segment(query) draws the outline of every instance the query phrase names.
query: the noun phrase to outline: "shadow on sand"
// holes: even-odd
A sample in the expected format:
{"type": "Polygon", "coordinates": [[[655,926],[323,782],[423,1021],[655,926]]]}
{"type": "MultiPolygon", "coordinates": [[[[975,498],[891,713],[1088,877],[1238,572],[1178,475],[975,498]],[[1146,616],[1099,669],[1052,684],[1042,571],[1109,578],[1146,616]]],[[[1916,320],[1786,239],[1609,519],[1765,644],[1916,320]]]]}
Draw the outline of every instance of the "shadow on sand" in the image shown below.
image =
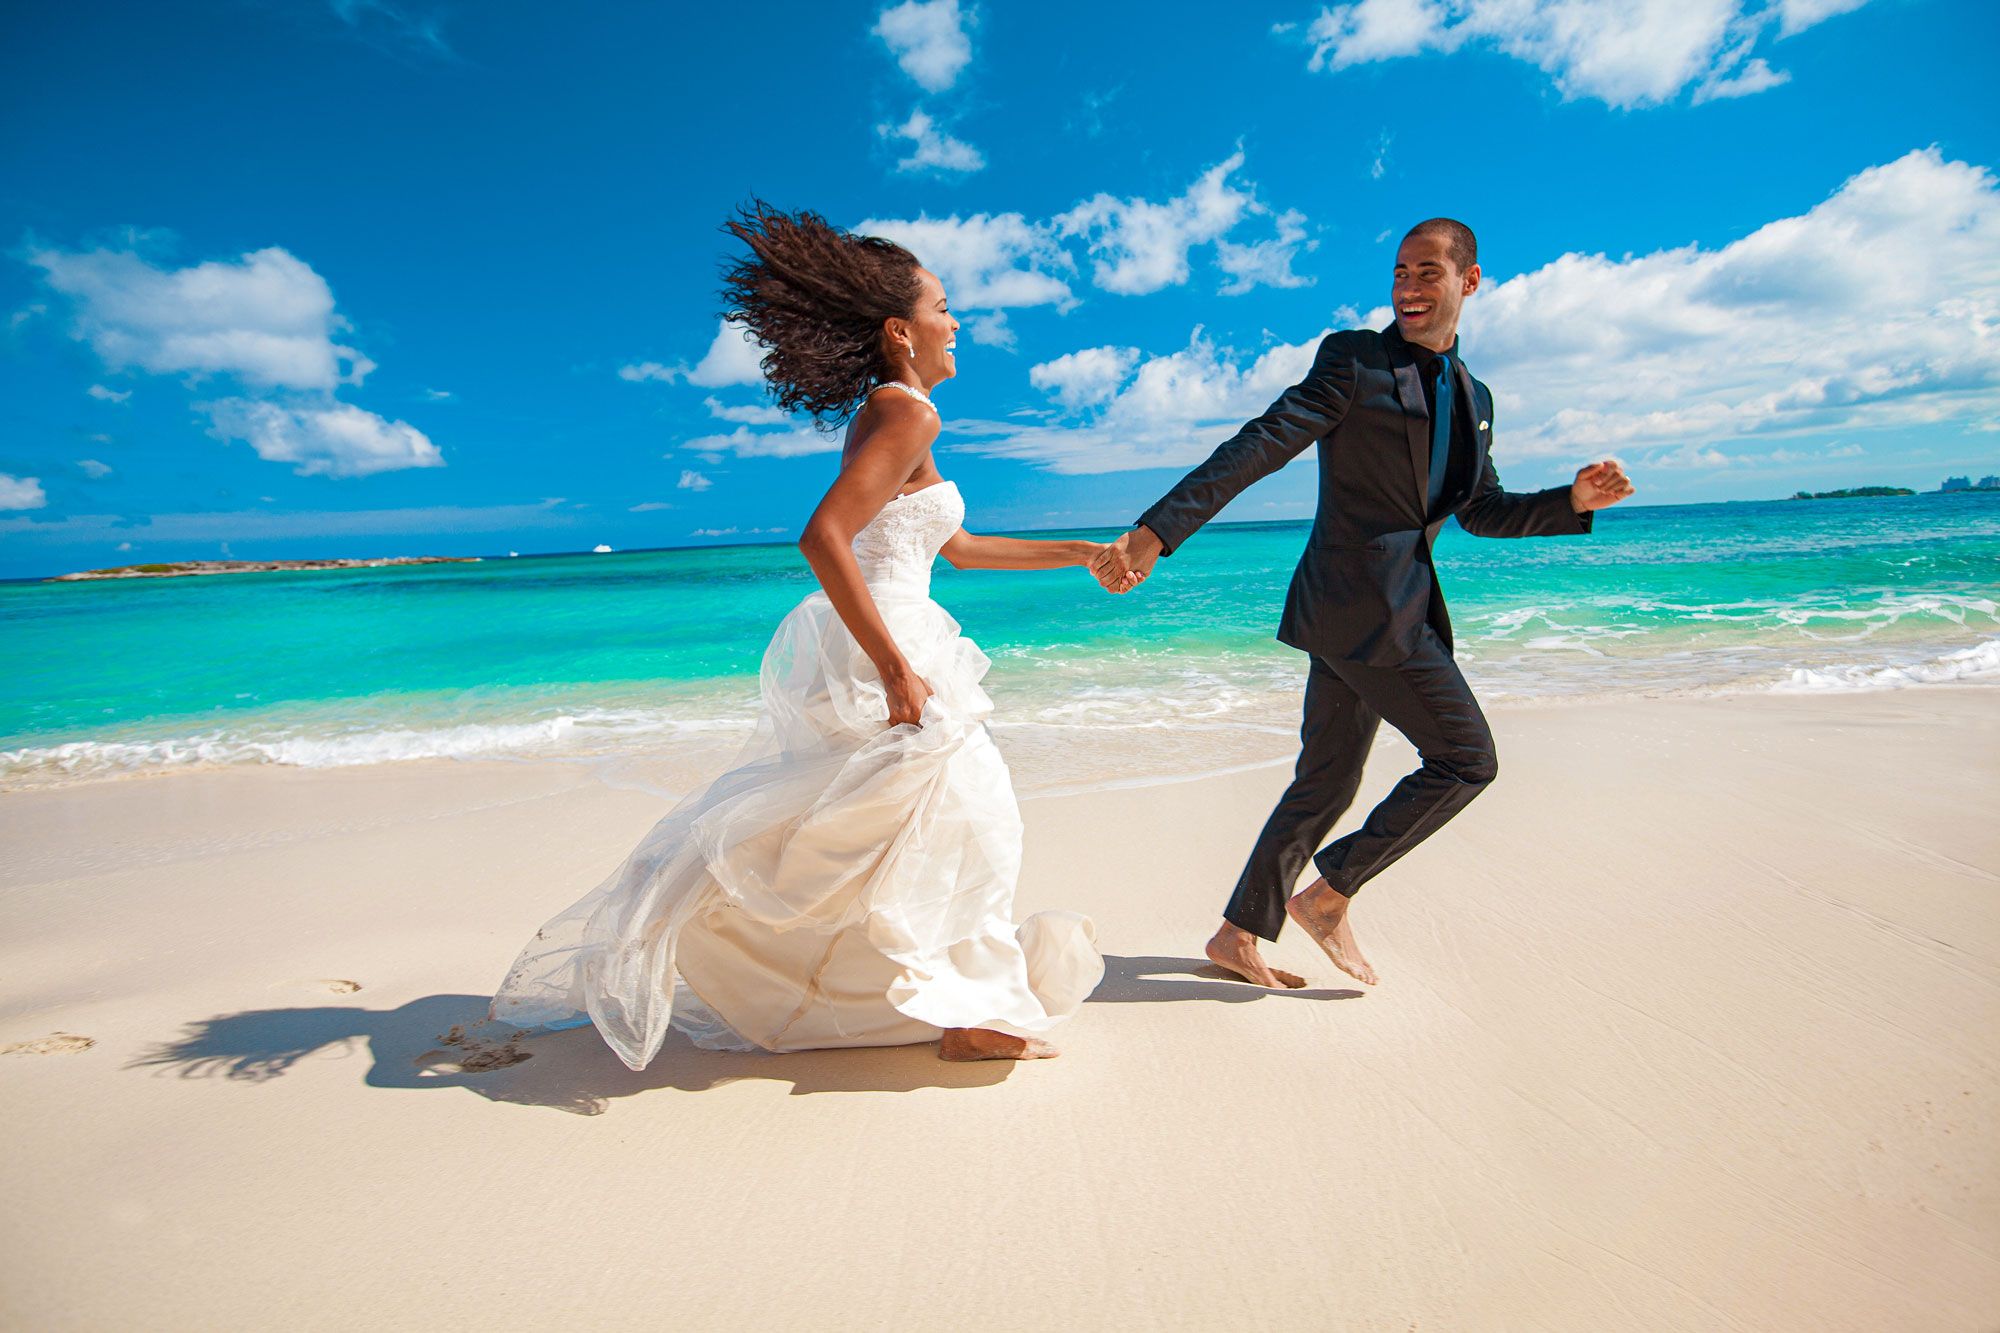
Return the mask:
{"type": "MultiPolygon", "coordinates": [[[[346,1005],[250,1010],[189,1023],[182,1036],[132,1060],[127,1068],[171,1071],[180,1077],[262,1082],[281,1077],[309,1056],[364,1050],[372,1061],[364,1080],[370,1087],[402,1089],[465,1088],[496,1102],[547,1107],[584,1115],[602,1114],[614,1099],[661,1089],[698,1092],[750,1078],[789,1082],[792,1095],[992,1086],[1006,1079],[1015,1067],[1009,1062],[952,1063],[939,1060],[931,1044],[772,1054],[708,1051],[671,1032],[646,1071],[630,1071],[588,1026],[509,1040],[514,1028],[486,1021],[488,996],[441,993],[386,1011],[346,1005]]],[[[1090,1002],[1135,1003],[1204,1000],[1238,1003],[1266,998],[1316,1000],[1357,997],[1352,990],[1267,991],[1237,983],[1201,959],[1113,956],[1106,956],[1106,975],[1090,1002]]]]}
{"type": "Polygon", "coordinates": [[[1245,1003],[1264,999],[1321,1001],[1360,998],[1366,993],[1353,989],[1312,988],[1297,990],[1269,989],[1248,985],[1229,972],[1203,959],[1174,956],[1130,956],[1104,955],[1105,978],[1089,998],[1090,1003],[1148,1003],[1190,1001],[1245,1003]]]}

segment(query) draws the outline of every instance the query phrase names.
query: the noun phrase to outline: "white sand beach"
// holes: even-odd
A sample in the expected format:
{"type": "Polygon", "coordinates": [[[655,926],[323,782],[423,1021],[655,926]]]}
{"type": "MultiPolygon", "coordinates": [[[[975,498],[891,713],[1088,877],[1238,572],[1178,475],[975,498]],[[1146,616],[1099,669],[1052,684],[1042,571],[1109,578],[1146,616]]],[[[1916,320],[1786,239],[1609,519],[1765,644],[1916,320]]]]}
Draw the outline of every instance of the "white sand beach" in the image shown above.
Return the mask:
{"type": "MultiPolygon", "coordinates": [[[[241,767],[0,795],[0,1099],[9,1129],[0,1324],[17,1329],[1125,1329],[1994,1330],[2000,1309],[2000,690],[1938,687],[1871,694],[1713,698],[1495,709],[1502,777],[1454,823],[1364,890],[1353,920],[1383,984],[1361,994],[1293,930],[1271,953],[1315,988],[1274,994],[1220,979],[1199,953],[1286,768],[1026,799],[1027,858],[1018,911],[1071,906],[1094,916],[1109,967],[1097,999],[1055,1034],[1062,1059],[1019,1066],[943,1064],[925,1047],[752,1057],[695,1050],[676,1035],[644,1074],[627,1071],[591,1030],[454,1043],[536,925],[610,871],[667,802],[584,763],[421,762],[329,771],[241,767]]],[[[1383,739],[1352,822],[1409,765],[1407,746],[1383,739]]]]}

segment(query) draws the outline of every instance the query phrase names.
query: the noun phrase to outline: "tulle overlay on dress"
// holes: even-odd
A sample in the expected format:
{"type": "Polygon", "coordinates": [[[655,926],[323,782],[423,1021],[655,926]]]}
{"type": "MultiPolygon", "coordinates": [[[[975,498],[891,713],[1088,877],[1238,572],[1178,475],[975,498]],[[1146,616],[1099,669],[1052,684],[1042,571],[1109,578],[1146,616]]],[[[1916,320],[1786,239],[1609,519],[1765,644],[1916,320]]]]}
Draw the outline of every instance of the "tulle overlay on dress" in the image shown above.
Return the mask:
{"type": "Polygon", "coordinates": [[[878,674],[821,591],[808,596],[780,623],[762,662],[760,724],[732,769],[670,810],[608,880],[541,928],[510,969],[492,1004],[492,1017],[524,1027],[567,1027],[590,1021],[628,1067],[644,1069],[673,1025],[703,1046],[774,1051],[932,1041],[942,1028],[1000,1026],[1042,1032],[1076,1009],[1103,975],[1090,920],[1072,912],[1042,912],[1015,926],[1010,911],[1020,863],[1021,825],[1007,769],[985,726],[993,705],[980,683],[990,662],[927,592],[931,558],[964,516],[955,488],[946,483],[894,500],[854,543],[871,591],[899,648],[934,689],[919,726],[887,726],[888,702],[878,674]]]}

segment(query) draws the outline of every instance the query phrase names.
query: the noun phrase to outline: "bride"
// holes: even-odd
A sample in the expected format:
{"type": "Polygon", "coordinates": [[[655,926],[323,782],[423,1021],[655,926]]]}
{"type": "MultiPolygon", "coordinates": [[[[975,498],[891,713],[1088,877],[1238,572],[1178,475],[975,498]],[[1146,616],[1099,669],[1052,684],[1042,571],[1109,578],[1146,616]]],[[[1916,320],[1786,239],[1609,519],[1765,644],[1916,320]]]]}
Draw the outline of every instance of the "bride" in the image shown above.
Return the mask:
{"type": "Polygon", "coordinates": [[[735,767],[669,811],[606,882],[546,924],[513,963],[488,1015],[524,1028],[592,1024],[629,1068],[644,1069],[673,1025],[705,1048],[783,1050],[937,1042],[945,1060],[1043,1058],[1058,1052],[1039,1036],[1077,1008],[1103,976],[1091,921],[1073,912],[1041,912],[1017,925],[1010,919],[1023,833],[1007,769],[985,726],[993,705],[979,683],[990,663],[928,591],[936,555],[960,568],[1035,569],[1090,565],[1099,544],[976,536],[963,530],[964,502],[930,454],[941,425],[929,392],[954,373],[955,321],[939,280],[898,244],[842,232],[812,213],[785,214],[756,201],[726,228],[751,250],[725,273],[727,312],[766,348],[761,366],[781,407],[847,426],[840,470],[798,542],[820,585],[781,621],[762,661],[760,722],[735,767]]]}

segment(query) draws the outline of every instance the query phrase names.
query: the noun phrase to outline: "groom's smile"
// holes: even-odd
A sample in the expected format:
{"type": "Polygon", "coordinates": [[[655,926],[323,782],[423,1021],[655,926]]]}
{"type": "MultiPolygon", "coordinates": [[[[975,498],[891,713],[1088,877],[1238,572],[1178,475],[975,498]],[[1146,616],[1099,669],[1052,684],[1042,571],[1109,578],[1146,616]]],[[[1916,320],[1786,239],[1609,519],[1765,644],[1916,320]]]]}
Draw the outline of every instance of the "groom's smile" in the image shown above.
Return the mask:
{"type": "Polygon", "coordinates": [[[1476,262],[1463,267],[1454,259],[1447,236],[1431,232],[1419,232],[1406,237],[1398,250],[1392,277],[1392,306],[1398,328],[1405,341],[1440,351],[1449,350],[1456,337],[1458,318],[1465,298],[1479,285],[1479,271],[1476,262]]]}

